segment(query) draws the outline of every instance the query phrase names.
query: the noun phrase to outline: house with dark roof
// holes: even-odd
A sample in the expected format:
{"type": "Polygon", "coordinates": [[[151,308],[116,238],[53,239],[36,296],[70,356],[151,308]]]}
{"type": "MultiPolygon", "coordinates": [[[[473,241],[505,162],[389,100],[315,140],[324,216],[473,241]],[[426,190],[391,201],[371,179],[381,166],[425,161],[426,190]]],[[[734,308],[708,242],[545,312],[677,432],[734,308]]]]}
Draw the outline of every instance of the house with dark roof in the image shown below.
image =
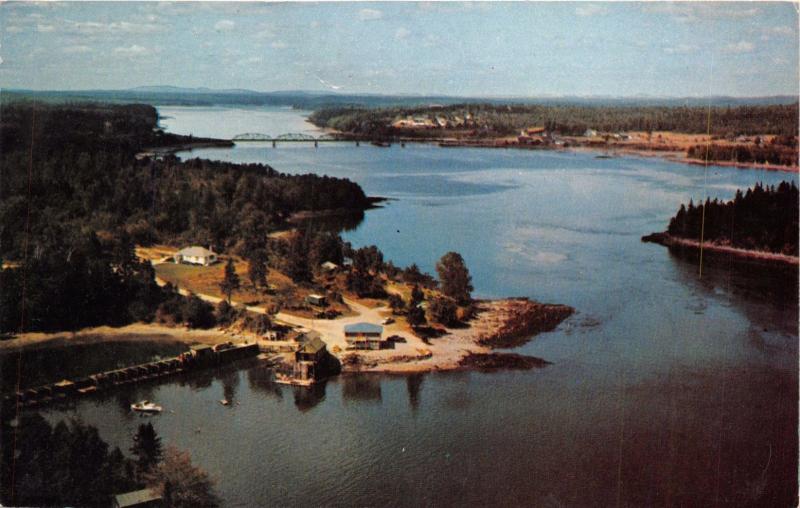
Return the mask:
{"type": "Polygon", "coordinates": [[[328,353],[326,348],[326,344],[316,333],[305,333],[303,337],[301,344],[295,352],[295,360],[292,370],[292,376],[295,381],[310,384],[314,382],[323,374],[322,369],[323,363],[328,353]]]}

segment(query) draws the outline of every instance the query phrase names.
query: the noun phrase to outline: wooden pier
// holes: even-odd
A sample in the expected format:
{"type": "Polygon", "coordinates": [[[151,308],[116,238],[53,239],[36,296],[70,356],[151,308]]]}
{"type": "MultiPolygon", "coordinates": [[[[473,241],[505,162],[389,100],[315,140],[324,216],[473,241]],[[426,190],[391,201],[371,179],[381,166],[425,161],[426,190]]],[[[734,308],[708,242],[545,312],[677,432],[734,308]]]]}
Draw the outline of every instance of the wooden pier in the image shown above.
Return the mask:
{"type": "Polygon", "coordinates": [[[7,407],[17,404],[22,407],[37,407],[69,398],[85,395],[119,386],[167,377],[182,373],[223,365],[234,361],[258,356],[260,352],[259,345],[244,343],[238,344],[227,343],[214,346],[202,345],[192,346],[190,351],[175,357],[94,374],[73,380],[64,379],[58,382],[19,391],[15,394],[4,396],[3,405],[7,407]]]}

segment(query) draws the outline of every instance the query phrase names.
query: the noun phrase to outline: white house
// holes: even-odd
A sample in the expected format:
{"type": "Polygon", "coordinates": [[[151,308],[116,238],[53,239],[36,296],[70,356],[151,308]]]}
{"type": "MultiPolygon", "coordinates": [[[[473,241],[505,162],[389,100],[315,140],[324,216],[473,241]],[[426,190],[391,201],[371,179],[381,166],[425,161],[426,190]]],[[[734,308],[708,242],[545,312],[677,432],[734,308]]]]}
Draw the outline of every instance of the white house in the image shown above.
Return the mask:
{"type": "Polygon", "coordinates": [[[184,263],[207,266],[217,262],[217,253],[199,246],[192,246],[180,250],[174,257],[175,263],[184,263]]]}
{"type": "Polygon", "coordinates": [[[583,135],[585,137],[594,137],[598,134],[596,130],[590,129],[586,129],[586,130],[583,135]]]}

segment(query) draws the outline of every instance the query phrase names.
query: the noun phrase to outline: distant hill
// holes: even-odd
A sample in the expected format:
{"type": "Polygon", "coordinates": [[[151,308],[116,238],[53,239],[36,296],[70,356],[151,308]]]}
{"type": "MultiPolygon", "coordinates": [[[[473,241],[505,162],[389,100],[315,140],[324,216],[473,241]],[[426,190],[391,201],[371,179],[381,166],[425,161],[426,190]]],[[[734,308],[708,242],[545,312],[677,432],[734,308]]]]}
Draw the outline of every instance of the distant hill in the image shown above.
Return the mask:
{"type": "Polygon", "coordinates": [[[234,89],[188,88],[164,85],[117,90],[41,91],[17,89],[3,90],[0,100],[5,101],[32,99],[48,102],[71,102],[100,101],[116,103],[140,102],[153,105],[218,106],[290,106],[300,109],[316,109],[333,106],[383,107],[396,106],[400,107],[476,103],[499,105],[517,104],[603,106],[729,106],[791,104],[798,101],[797,97],[788,95],[761,97],[729,97],[723,96],[682,98],[647,96],[642,95],[629,97],[595,96],[500,97],[469,97],[434,95],[400,95],[354,94],[295,90],[263,92],[244,89],[234,89]]]}

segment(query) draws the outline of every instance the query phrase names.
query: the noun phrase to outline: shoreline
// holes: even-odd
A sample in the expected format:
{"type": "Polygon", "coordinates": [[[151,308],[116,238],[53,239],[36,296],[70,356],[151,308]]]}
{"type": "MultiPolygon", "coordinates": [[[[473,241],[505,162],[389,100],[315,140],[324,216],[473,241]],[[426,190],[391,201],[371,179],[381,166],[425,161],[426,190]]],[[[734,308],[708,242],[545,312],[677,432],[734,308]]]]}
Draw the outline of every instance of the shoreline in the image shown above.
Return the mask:
{"type": "MultiPolygon", "coordinates": [[[[627,146],[623,144],[599,144],[593,141],[582,141],[574,139],[569,140],[570,146],[528,145],[504,138],[470,139],[461,139],[441,137],[432,138],[416,137],[399,137],[386,142],[395,143],[410,143],[435,144],[443,148],[478,148],[539,150],[584,153],[593,153],[610,156],[608,158],[623,156],[632,156],[646,158],[656,158],[693,166],[713,166],[793,173],[800,173],[800,166],[787,166],[764,163],[715,160],[704,160],[689,158],[685,151],[671,149],[672,147],[666,146],[655,149],[647,149],[638,144],[634,146],[627,146]]],[[[369,142],[370,138],[351,134],[325,128],[324,131],[343,140],[369,142]]]]}
{"type": "MultiPolygon", "coordinates": [[[[352,351],[330,352],[342,362],[342,373],[412,374],[439,371],[471,371],[490,372],[500,370],[525,370],[542,367],[550,364],[544,359],[507,351],[508,347],[518,347],[527,343],[540,333],[551,331],[573,314],[574,309],[565,305],[543,304],[524,298],[475,301],[479,310],[467,326],[447,329],[447,333],[424,344],[420,338],[404,350],[352,351]]],[[[120,342],[203,344],[213,345],[238,340],[251,341],[267,347],[279,347],[280,343],[266,342],[254,335],[215,328],[204,330],[173,327],[152,323],[136,323],[120,327],[101,326],[72,331],[24,333],[0,342],[0,354],[12,354],[23,351],[55,349],[81,345],[120,342]]]]}
{"type": "MultiPolygon", "coordinates": [[[[717,253],[728,254],[743,260],[764,261],[782,263],[793,265],[800,265],[800,257],[793,256],[765,251],[760,251],[744,249],[725,245],[721,245],[710,242],[703,242],[701,249],[717,253]]],[[[647,243],[654,243],[668,247],[681,247],[699,250],[701,246],[699,241],[676,237],[672,236],[665,232],[660,233],[652,233],[641,238],[641,241],[647,243]]]]}
{"type": "Polygon", "coordinates": [[[516,348],[528,343],[539,334],[551,331],[574,313],[574,309],[565,305],[540,303],[526,298],[505,298],[507,299],[477,301],[478,310],[476,315],[467,326],[460,328],[448,328],[447,333],[437,338],[431,338],[425,346],[417,350],[418,355],[390,355],[365,352],[342,354],[342,373],[367,372],[390,374],[408,374],[441,371],[493,371],[511,369],[528,369],[548,365],[547,360],[504,350],[512,347],[516,348]],[[349,360],[356,357],[357,361],[349,360]]]}

